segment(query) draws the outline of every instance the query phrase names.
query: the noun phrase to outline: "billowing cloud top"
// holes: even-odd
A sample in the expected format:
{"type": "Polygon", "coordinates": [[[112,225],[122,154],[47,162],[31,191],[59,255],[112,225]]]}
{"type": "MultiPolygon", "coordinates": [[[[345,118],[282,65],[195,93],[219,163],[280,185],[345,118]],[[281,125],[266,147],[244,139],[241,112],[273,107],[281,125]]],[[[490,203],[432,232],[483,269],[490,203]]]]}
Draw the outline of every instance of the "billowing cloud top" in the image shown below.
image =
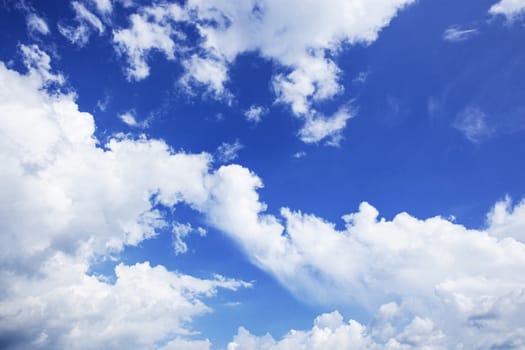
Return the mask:
{"type": "MultiPolygon", "coordinates": [[[[137,247],[165,232],[171,234],[173,255],[179,257],[191,250],[187,241],[191,233],[206,236],[206,228],[174,220],[173,213],[182,207],[202,219],[204,227],[221,232],[255,266],[271,276],[298,300],[324,309],[308,330],[292,330],[279,339],[269,335],[256,335],[243,326],[230,339],[227,349],[464,349],[525,348],[525,200],[513,204],[509,196],[493,205],[482,227],[473,229],[440,216],[422,219],[404,211],[386,220],[372,204],[364,202],[338,222],[295,208],[269,206],[261,200],[263,181],[250,167],[230,163],[251,152],[236,136],[216,145],[216,155],[174,150],[167,141],[145,135],[150,118],[140,121],[129,105],[118,113],[122,127],[136,134],[114,133],[101,140],[93,114],[83,111],[64,74],[52,69],[52,58],[39,45],[18,45],[24,69],[16,69],[17,64],[0,62],[0,298],[0,348],[14,349],[210,349],[212,345],[206,334],[200,334],[195,319],[214,310],[213,303],[224,292],[256,287],[258,283],[216,274],[197,277],[144,259],[130,263],[121,258],[127,248],[137,247]],[[112,262],[110,271],[96,271],[97,263],[112,262]],[[356,317],[343,317],[347,310],[360,312],[356,317]]],[[[303,143],[340,145],[346,125],[359,111],[352,101],[337,101],[345,88],[337,58],[344,45],[372,43],[397,14],[414,0],[290,1],[266,0],[227,1],[189,0],[183,4],[162,2],[141,6],[132,1],[89,0],[71,2],[74,19],[58,22],[56,29],[78,48],[87,45],[93,34],[111,36],[112,47],[125,62],[124,71],[131,84],[146,79],[154,67],[150,55],[154,52],[179,63],[182,71],[177,87],[190,94],[202,93],[233,106],[235,96],[229,84],[231,68],[242,54],[256,54],[272,64],[271,86],[273,102],[286,105],[301,124],[298,135],[303,143]],[[124,25],[116,26],[112,17],[121,5],[127,9],[124,25]],[[332,113],[326,113],[318,106],[330,100],[336,101],[332,113]]],[[[477,146],[494,135],[485,112],[473,105],[460,112],[452,126],[463,133],[469,146],[477,146]]],[[[482,32],[453,25],[439,32],[438,38],[459,45],[482,32]]],[[[488,11],[515,20],[525,8],[523,1],[501,0],[488,11]]],[[[53,28],[32,10],[25,13],[27,30],[36,37],[52,34],[53,28]]],[[[249,104],[242,113],[254,125],[271,116],[267,102],[249,104]]],[[[368,71],[360,73],[354,81],[365,85],[368,71]]],[[[297,152],[293,164],[303,161],[305,152],[297,152]]]]}

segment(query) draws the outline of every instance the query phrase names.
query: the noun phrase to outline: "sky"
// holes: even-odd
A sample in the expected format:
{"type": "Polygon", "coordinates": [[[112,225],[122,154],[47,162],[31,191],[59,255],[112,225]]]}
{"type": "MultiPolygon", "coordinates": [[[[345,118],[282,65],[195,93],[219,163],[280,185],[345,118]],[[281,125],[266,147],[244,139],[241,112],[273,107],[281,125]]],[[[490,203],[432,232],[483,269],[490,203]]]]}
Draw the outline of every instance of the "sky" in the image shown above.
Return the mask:
{"type": "Polygon", "coordinates": [[[525,349],[525,85],[525,0],[285,0],[188,0],[180,1],[84,0],[62,1],[1,0],[0,7],[0,349],[223,349],[227,350],[352,349],[525,349]]]}

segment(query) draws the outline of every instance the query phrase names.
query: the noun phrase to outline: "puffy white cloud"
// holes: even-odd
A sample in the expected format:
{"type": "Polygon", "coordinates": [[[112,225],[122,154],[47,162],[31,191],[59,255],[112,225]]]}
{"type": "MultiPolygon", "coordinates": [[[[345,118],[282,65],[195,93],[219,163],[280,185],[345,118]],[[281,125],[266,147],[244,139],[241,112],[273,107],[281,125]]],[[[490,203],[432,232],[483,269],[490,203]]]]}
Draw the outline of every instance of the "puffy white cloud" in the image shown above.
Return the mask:
{"type": "Polygon", "coordinates": [[[269,112],[267,108],[262,106],[257,105],[253,105],[245,111],[244,114],[247,120],[256,124],[260,122],[261,121],[263,116],[267,114],[269,112]]]}
{"type": "MultiPolygon", "coordinates": [[[[161,266],[152,267],[148,262],[130,266],[119,264],[115,269],[116,279],[113,284],[87,274],[87,265],[79,263],[57,253],[45,263],[37,276],[12,275],[3,269],[0,279],[5,287],[0,304],[0,332],[7,341],[3,343],[3,348],[14,349],[32,348],[55,349],[59,348],[78,349],[151,349],[159,341],[176,334],[180,337],[191,333],[188,324],[194,317],[212,311],[200,299],[214,295],[218,288],[236,289],[242,286],[240,282],[217,277],[211,280],[199,279],[169,271],[161,266]]],[[[198,348],[210,341],[198,341],[194,345],[198,348]]],[[[188,340],[178,339],[176,343],[193,344],[188,340]]]]}
{"type": "Polygon", "coordinates": [[[448,28],[447,28],[443,34],[443,38],[445,41],[454,42],[459,42],[467,40],[477,34],[478,34],[478,30],[474,28],[466,29],[462,29],[461,27],[457,26],[452,26],[448,28]]]}
{"type": "Polygon", "coordinates": [[[192,55],[191,57],[183,62],[185,73],[181,80],[181,84],[186,88],[188,92],[192,93],[192,86],[205,86],[212,95],[219,99],[223,98],[228,102],[231,98],[231,94],[225,89],[224,84],[228,79],[228,75],[226,63],[222,60],[214,57],[202,58],[196,55],[192,55]]]}
{"type": "Polygon", "coordinates": [[[81,3],[77,1],[73,1],[71,4],[75,13],[75,19],[76,25],[74,26],[59,24],[58,28],[60,33],[72,43],[81,46],[85,46],[94,30],[98,32],[99,35],[105,32],[105,27],[101,20],[81,3]]]}
{"type": "Polygon", "coordinates": [[[525,0],[501,0],[495,4],[489,9],[489,13],[496,15],[504,15],[507,19],[512,20],[523,14],[523,12],[525,9],[525,0]]]}
{"type": "Polygon", "coordinates": [[[244,147],[237,139],[234,143],[230,143],[224,142],[219,146],[217,150],[218,156],[218,160],[224,163],[226,163],[230,162],[234,160],[238,157],[238,152],[244,147]]]}
{"type": "Polygon", "coordinates": [[[108,14],[112,12],[113,8],[113,6],[111,0],[92,0],[98,11],[102,14],[108,14]]]}
{"type": "MultiPolygon", "coordinates": [[[[414,0],[378,0],[368,1],[360,0],[344,1],[338,0],[305,2],[297,0],[284,2],[276,0],[248,0],[239,2],[202,0],[190,0],[183,6],[161,4],[143,8],[130,17],[132,27],[115,32],[114,39],[118,49],[129,57],[129,76],[138,80],[144,78],[150,73],[146,60],[148,53],[155,49],[162,51],[168,59],[173,59],[174,42],[180,42],[181,51],[196,49],[181,43],[183,36],[176,25],[183,22],[195,26],[202,37],[199,53],[182,56],[182,64],[186,72],[182,78],[183,86],[191,82],[207,86],[209,91],[222,99],[228,77],[228,69],[238,56],[247,52],[256,52],[262,57],[274,62],[278,72],[271,81],[278,101],[291,106],[292,112],[306,123],[324,118],[315,109],[316,103],[332,98],[345,90],[339,79],[341,72],[334,59],[344,44],[372,43],[381,31],[399,11],[414,0]]],[[[324,133],[324,138],[337,138],[341,129],[322,128],[332,133],[324,133]]]]}
{"type": "Polygon", "coordinates": [[[210,342],[204,340],[193,342],[185,338],[191,331],[192,318],[212,310],[203,303],[203,298],[213,297],[219,288],[235,290],[250,284],[217,276],[210,279],[200,279],[166,270],[163,266],[152,267],[147,262],[130,266],[119,264],[115,269],[115,282],[105,276],[94,276],[89,272],[92,263],[100,259],[108,259],[128,246],[156,236],[157,230],[170,225],[160,208],[184,203],[205,213],[214,186],[220,186],[221,177],[210,169],[211,157],[207,154],[175,153],[164,142],[145,138],[131,139],[125,136],[115,136],[102,147],[94,136],[95,126],[93,116],[78,110],[74,94],[63,94],[58,86],[49,93],[47,86],[61,82],[50,69],[49,57],[35,46],[20,46],[29,72],[24,76],[0,63],[0,160],[3,165],[0,178],[0,284],[4,287],[0,296],[0,330],[2,347],[9,349],[43,348],[48,349],[63,348],[76,349],[125,348],[150,349],[162,343],[171,347],[181,344],[203,348],[210,342]]]}
{"type": "MultiPolygon", "coordinates": [[[[358,349],[362,350],[397,349],[409,350],[414,349],[447,349],[443,345],[444,335],[435,329],[431,320],[416,317],[398,333],[383,340],[376,339],[372,334],[391,324],[377,324],[371,327],[367,327],[354,320],[345,323],[339,312],[334,312],[320,315],[314,321],[314,325],[310,330],[304,331],[291,330],[280,340],[276,341],[270,334],[260,337],[255,336],[241,326],[232,342],[228,344],[228,350],[242,349],[247,350],[282,350],[305,349],[311,350],[332,349],[358,349]]],[[[391,307],[388,303],[385,307],[391,307]]]]}
{"type": "Polygon", "coordinates": [[[48,26],[45,20],[36,14],[34,13],[28,13],[26,17],[27,26],[28,28],[30,33],[34,33],[36,32],[41,34],[44,35],[48,34],[50,31],[48,26]]]}
{"type": "MultiPolygon", "coordinates": [[[[266,205],[260,201],[256,190],[263,184],[254,174],[239,166],[229,166],[218,170],[216,180],[220,183],[212,189],[213,202],[208,202],[207,212],[211,224],[225,232],[241,247],[254,263],[273,274],[282,284],[303,300],[326,305],[364,308],[372,315],[382,310],[381,305],[397,302],[400,306],[395,318],[383,329],[375,328],[374,341],[384,345],[389,342],[402,349],[404,343],[415,347],[440,345],[447,349],[460,343],[466,348],[488,348],[504,344],[519,344],[525,331],[525,321],[518,316],[525,311],[525,278],[522,273],[525,266],[525,245],[521,242],[523,223],[525,219],[525,201],[511,209],[509,204],[497,204],[489,216],[488,228],[481,230],[472,230],[439,217],[421,220],[406,213],[397,214],[392,220],[378,219],[378,210],[366,203],[361,204],[358,212],[343,217],[347,228],[338,231],[334,224],[318,217],[283,208],[281,212],[285,226],[274,216],[265,214],[266,205]]],[[[264,348],[258,341],[265,341],[258,339],[253,347],[264,348]]]]}
{"type": "Polygon", "coordinates": [[[113,40],[119,53],[127,57],[128,62],[127,75],[128,79],[133,80],[141,80],[145,78],[149,75],[149,66],[146,61],[148,54],[152,51],[161,51],[170,61],[175,58],[174,52],[176,47],[174,37],[184,35],[171,25],[172,21],[179,19],[183,15],[180,7],[176,4],[161,4],[154,7],[149,7],[142,9],[140,13],[134,14],[130,16],[130,29],[121,29],[113,31],[113,40]]]}

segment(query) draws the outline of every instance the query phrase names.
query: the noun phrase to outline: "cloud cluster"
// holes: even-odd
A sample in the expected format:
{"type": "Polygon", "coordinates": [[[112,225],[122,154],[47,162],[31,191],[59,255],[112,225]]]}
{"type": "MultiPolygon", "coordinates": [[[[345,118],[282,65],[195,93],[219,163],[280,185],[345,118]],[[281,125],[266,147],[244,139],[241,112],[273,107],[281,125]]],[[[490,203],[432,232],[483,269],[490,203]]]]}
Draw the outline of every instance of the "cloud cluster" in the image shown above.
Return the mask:
{"type": "Polygon", "coordinates": [[[119,135],[102,146],[94,136],[95,126],[93,116],[78,110],[74,95],[60,92],[61,75],[51,72],[49,56],[36,46],[21,46],[29,72],[23,75],[0,64],[0,159],[3,165],[0,175],[0,286],[0,343],[2,348],[11,349],[41,348],[96,349],[149,349],[160,345],[189,344],[205,349],[206,340],[194,342],[185,337],[192,333],[191,322],[194,317],[211,311],[202,300],[214,296],[219,289],[237,290],[250,284],[216,275],[210,279],[199,279],[144,262],[133,265],[117,264],[113,276],[95,276],[89,270],[94,262],[115,257],[127,246],[132,246],[157,235],[158,230],[172,224],[164,218],[162,209],[183,203],[203,212],[210,200],[211,185],[221,182],[210,167],[211,157],[207,154],[175,153],[164,142],[145,138],[132,139],[119,135]]]}
{"type": "Polygon", "coordinates": [[[331,117],[323,116],[314,108],[317,103],[334,98],[345,89],[339,80],[341,72],[336,62],[336,56],[345,44],[370,43],[376,39],[380,30],[385,27],[398,12],[414,0],[375,0],[371,1],[355,0],[350,1],[332,0],[328,2],[313,1],[305,3],[301,1],[249,0],[233,3],[226,1],[190,0],[183,7],[176,4],[162,4],[141,8],[130,17],[130,27],[114,31],[114,41],[119,52],[128,57],[128,78],[139,80],[145,78],[149,73],[148,56],[151,51],[160,51],[169,59],[175,59],[175,50],[195,52],[180,56],[186,72],[182,79],[183,85],[190,87],[194,84],[206,86],[209,92],[217,97],[229,96],[224,85],[229,80],[228,70],[239,55],[248,52],[256,52],[263,58],[274,62],[277,70],[272,82],[277,102],[289,105],[294,115],[305,121],[299,135],[305,143],[316,143],[328,138],[331,144],[336,144],[350,114],[342,118],[342,109],[331,117]],[[202,39],[198,47],[188,46],[182,24],[194,26],[202,39]]]}
{"type": "Polygon", "coordinates": [[[416,344],[438,338],[445,348],[461,343],[467,348],[488,348],[505,344],[519,344],[525,331],[525,321],[518,316],[525,311],[525,278],[522,273],[525,266],[525,246],[522,241],[525,218],[525,202],[512,207],[508,201],[498,203],[488,216],[487,229],[473,230],[439,217],[420,220],[406,213],[397,214],[392,220],[378,219],[378,210],[364,202],[357,212],[344,216],[345,230],[336,230],[335,224],[318,217],[285,208],[281,210],[284,227],[279,218],[264,213],[267,206],[259,200],[257,190],[263,183],[246,169],[237,166],[219,169],[220,184],[213,189],[214,204],[207,211],[211,223],[225,232],[241,247],[254,263],[272,274],[295,295],[307,301],[328,306],[344,305],[364,309],[371,315],[377,314],[385,304],[395,302],[400,310],[390,325],[392,336],[374,338],[374,342],[385,345],[393,336],[398,343],[403,339],[416,344]],[[430,338],[424,332],[436,334],[430,338]]]}
{"type": "Polygon", "coordinates": [[[321,348],[363,344],[360,348],[432,348],[460,346],[464,348],[523,347],[525,300],[525,202],[512,206],[509,199],[498,203],[488,215],[485,229],[472,230],[439,217],[422,220],[403,212],[386,221],[369,203],[362,203],[357,212],[343,216],[344,230],[319,217],[283,207],[279,217],[268,213],[258,194],[263,182],[248,169],[235,164],[211,169],[211,155],[175,152],[163,141],[117,135],[102,146],[94,136],[95,126],[92,114],[80,112],[73,96],[50,88],[64,80],[50,69],[50,58],[36,46],[21,46],[29,72],[23,75],[0,64],[0,159],[4,166],[0,176],[0,285],[5,286],[0,295],[0,339],[6,348],[101,348],[143,348],[210,347],[207,340],[193,342],[186,337],[191,331],[191,319],[210,310],[202,300],[215,294],[220,287],[235,290],[249,284],[216,276],[210,279],[199,279],[143,263],[116,266],[114,281],[88,273],[92,262],[118,253],[126,247],[156,236],[160,228],[172,227],[175,249],[184,252],[189,227],[168,222],[161,209],[184,204],[203,214],[208,222],[232,239],[255,264],[273,275],[296,296],[314,303],[362,308],[375,317],[367,326],[353,320],[346,324],[337,313],[321,315],[309,331],[291,333],[278,342],[269,337],[258,338],[241,329],[230,348],[321,348]]]}
{"type": "Polygon", "coordinates": [[[353,319],[346,323],[338,311],[318,316],[314,321],[314,325],[310,330],[304,331],[292,330],[281,339],[277,341],[269,334],[261,337],[255,336],[242,327],[238,329],[238,333],[228,345],[227,350],[256,350],[260,349],[271,350],[282,350],[305,349],[311,350],[334,349],[378,350],[383,349],[391,350],[430,349],[447,349],[444,345],[445,335],[435,328],[431,320],[416,317],[396,334],[392,334],[393,326],[388,322],[398,314],[400,308],[394,303],[383,305],[379,312],[375,324],[368,328],[353,319]],[[381,334],[385,339],[381,341],[381,334]]]}

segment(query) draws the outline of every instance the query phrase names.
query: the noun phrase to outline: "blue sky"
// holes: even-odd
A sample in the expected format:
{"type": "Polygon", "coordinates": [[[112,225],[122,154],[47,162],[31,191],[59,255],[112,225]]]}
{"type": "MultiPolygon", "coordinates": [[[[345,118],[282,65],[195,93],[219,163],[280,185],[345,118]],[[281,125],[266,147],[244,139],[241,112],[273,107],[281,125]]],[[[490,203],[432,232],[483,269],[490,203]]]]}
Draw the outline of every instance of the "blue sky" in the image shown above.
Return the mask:
{"type": "Polygon", "coordinates": [[[122,0],[27,1],[3,0],[0,5],[0,156],[4,165],[0,175],[0,347],[8,349],[312,349],[525,348],[525,168],[525,48],[520,44],[525,33],[525,1],[337,0],[324,1],[228,0],[148,1],[122,0]]]}

